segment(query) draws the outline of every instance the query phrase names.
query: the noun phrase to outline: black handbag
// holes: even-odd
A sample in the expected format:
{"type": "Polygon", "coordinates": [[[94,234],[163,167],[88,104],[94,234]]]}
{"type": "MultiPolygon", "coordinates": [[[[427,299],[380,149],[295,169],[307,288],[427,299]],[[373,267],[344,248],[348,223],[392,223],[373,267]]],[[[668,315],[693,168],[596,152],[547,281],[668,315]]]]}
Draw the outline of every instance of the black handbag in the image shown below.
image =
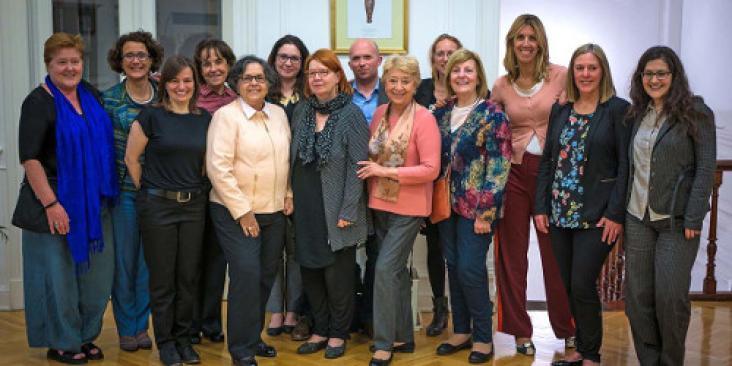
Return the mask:
{"type": "MultiPolygon", "coordinates": [[[[12,224],[17,227],[26,230],[43,233],[50,233],[45,209],[40,201],[35,195],[29,183],[25,179],[21,184],[17,203],[12,218],[12,224]]],[[[54,192],[57,192],[57,182],[53,179],[49,179],[49,185],[54,192]]]]}

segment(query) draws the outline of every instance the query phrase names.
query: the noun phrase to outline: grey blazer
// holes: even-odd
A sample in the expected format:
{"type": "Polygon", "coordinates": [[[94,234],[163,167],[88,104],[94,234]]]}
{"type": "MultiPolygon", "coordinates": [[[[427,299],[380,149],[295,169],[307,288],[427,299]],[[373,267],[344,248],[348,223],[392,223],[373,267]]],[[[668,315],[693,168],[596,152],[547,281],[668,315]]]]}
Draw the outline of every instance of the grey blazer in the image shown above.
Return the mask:
{"type": "MultiPolygon", "coordinates": [[[[326,219],[329,244],[332,250],[336,251],[346,247],[358,245],[364,243],[367,235],[366,200],[364,182],[357,177],[358,161],[368,160],[369,129],[363,113],[355,104],[349,103],[339,113],[339,117],[333,132],[333,142],[331,147],[329,160],[326,165],[322,167],[320,173],[323,196],[322,197],[326,219]],[[354,223],[344,229],[336,226],[339,218],[354,223]]],[[[304,131],[304,119],[306,108],[311,108],[306,101],[298,104],[293,114],[292,125],[293,130],[290,154],[290,171],[294,171],[294,165],[297,160],[300,138],[304,131]]]]}
{"type": "MultiPolygon", "coordinates": [[[[704,218],[710,207],[709,202],[716,163],[716,136],[714,114],[699,96],[694,98],[694,109],[706,116],[696,121],[697,131],[696,140],[690,136],[687,125],[674,120],[667,120],[657,135],[652,154],[649,194],[649,206],[657,213],[671,216],[671,227],[673,228],[675,219],[683,217],[683,228],[701,230],[704,218]]],[[[629,181],[626,199],[629,200],[634,176],[633,155],[633,141],[643,116],[639,116],[634,122],[631,141],[629,145],[629,181]]]]}

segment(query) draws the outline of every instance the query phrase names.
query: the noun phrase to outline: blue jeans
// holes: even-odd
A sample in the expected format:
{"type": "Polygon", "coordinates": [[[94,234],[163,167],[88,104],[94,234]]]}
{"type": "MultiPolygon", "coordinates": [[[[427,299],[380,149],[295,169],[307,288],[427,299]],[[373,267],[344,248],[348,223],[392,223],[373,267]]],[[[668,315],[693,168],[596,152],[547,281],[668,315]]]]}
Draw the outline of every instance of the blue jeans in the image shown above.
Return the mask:
{"type": "Polygon", "coordinates": [[[30,347],[46,347],[68,351],[79,352],[81,345],[95,340],[101,332],[103,317],[112,288],[114,261],[114,244],[112,240],[109,216],[104,209],[102,216],[104,247],[101,253],[91,253],[88,271],[78,274],[66,241],[65,236],[46,233],[39,233],[27,230],[22,231],[23,280],[27,339],[30,347]]]}
{"type": "Polygon", "coordinates": [[[450,218],[439,223],[439,234],[443,249],[443,253],[447,263],[451,306],[453,318],[453,329],[456,334],[472,334],[473,342],[492,343],[492,303],[490,299],[486,263],[487,253],[492,240],[492,234],[474,234],[474,220],[465,218],[453,211],[450,218]]]}
{"type": "Polygon", "coordinates": [[[112,298],[113,312],[119,336],[134,336],[148,329],[148,320],[150,313],[148,284],[149,276],[144,257],[137,220],[135,204],[136,192],[121,191],[119,202],[111,211],[115,249],[115,265],[114,282],[112,290],[112,298]]]}

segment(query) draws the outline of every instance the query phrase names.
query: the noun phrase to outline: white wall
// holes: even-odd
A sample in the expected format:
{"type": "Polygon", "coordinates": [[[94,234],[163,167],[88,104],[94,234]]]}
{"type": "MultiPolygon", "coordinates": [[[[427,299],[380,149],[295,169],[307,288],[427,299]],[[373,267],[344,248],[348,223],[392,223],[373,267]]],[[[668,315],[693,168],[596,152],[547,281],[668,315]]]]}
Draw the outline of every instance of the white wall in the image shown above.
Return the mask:
{"type": "MultiPolygon", "coordinates": [[[[730,41],[729,20],[732,13],[732,2],[727,0],[708,0],[704,1],[685,1],[683,9],[680,55],[686,69],[692,91],[704,97],[705,101],[715,113],[717,129],[717,159],[732,159],[732,93],[728,90],[732,82],[732,74],[729,70],[732,57],[732,41],[730,41]]],[[[726,174],[720,192],[720,201],[716,265],[716,276],[718,283],[718,290],[732,291],[732,248],[728,244],[732,238],[732,199],[732,174],[726,174]]],[[[706,225],[701,246],[692,274],[692,289],[700,292],[706,271],[707,254],[706,225]]]]}

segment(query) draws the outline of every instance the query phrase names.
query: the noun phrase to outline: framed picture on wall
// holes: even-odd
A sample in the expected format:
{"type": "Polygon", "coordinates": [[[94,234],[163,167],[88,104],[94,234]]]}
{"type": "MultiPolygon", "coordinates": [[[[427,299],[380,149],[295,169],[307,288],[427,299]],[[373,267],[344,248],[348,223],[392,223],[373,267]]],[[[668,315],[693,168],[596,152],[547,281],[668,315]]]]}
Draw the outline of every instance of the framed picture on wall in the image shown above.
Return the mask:
{"type": "Polygon", "coordinates": [[[372,39],[378,44],[381,54],[407,53],[408,37],[408,0],[330,0],[331,28],[331,49],[338,53],[348,53],[351,43],[358,38],[365,38],[372,39]]]}

